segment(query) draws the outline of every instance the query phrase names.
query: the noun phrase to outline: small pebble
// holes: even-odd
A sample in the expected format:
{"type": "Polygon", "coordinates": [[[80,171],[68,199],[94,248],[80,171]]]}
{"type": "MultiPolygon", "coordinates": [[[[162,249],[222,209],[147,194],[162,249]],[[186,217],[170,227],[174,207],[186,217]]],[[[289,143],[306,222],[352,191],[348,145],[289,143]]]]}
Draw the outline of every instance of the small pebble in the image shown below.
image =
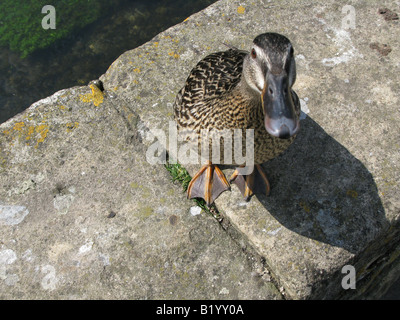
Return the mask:
{"type": "Polygon", "coordinates": [[[116,216],[116,213],[112,211],[111,211],[107,217],[108,218],[112,218],[116,216]]]}
{"type": "Polygon", "coordinates": [[[190,208],[190,214],[193,216],[199,215],[200,214],[202,209],[198,206],[194,206],[190,208]]]}

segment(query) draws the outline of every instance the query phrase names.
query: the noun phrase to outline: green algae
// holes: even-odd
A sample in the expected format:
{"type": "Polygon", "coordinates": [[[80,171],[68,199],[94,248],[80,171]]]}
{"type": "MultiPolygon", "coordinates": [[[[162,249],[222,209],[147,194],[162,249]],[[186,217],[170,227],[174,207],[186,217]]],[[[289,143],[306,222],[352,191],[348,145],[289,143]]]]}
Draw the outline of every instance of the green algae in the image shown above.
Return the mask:
{"type": "Polygon", "coordinates": [[[113,4],[114,6],[116,1],[102,0],[52,0],[51,5],[55,8],[56,14],[56,29],[42,29],[42,19],[47,15],[42,13],[42,8],[49,3],[45,1],[31,1],[17,2],[10,0],[4,0],[0,2],[0,45],[9,47],[13,51],[19,53],[21,57],[25,57],[36,50],[41,48],[45,48],[57,41],[86,26],[95,21],[107,12],[113,4]]]}

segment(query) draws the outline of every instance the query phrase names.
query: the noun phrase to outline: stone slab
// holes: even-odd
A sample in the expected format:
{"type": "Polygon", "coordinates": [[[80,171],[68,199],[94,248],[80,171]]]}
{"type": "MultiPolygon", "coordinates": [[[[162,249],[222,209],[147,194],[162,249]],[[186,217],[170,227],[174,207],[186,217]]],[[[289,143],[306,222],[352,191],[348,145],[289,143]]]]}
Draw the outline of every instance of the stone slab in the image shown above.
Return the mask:
{"type": "Polygon", "coordinates": [[[400,193],[398,188],[399,176],[399,83],[398,78],[399,58],[398,21],[387,21],[379,12],[380,7],[392,4],[370,2],[356,3],[349,9],[347,1],[220,1],[185,21],[164,32],[145,45],[120,57],[102,78],[107,88],[112,89],[133,105],[149,128],[168,129],[167,119],[172,119],[172,104],[176,93],[182,86],[191,68],[208,53],[226,49],[226,44],[247,50],[255,36],[266,31],[284,33],[294,44],[298,74],[295,89],[301,99],[303,112],[302,128],[294,145],[282,156],[264,165],[272,184],[272,192],[269,198],[258,197],[245,204],[236,189],[221,196],[215,204],[230,222],[232,227],[257,249],[289,297],[296,299],[318,298],[379,297],[379,286],[386,287],[393,282],[392,276],[377,280],[382,269],[393,269],[392,274],[398,276],[397,257],[399,238],[400,193]],[[344,291],[341,285],[342,267],[348,264],[353,265],[357,273],[358,290],[344,291]],[[354,12],[354,28],[348,20],[354,12]],[[391,47],[392,51],[378,50],[391,47]]]}
{"type": "Polygon", "coordinates": [[[77,87],[61,91],[36,103],[23,113],[0,125],[1,166],[0,175],[0,299],[282,299],[281,294],[272,283],[262,280],[263,266],[254,255],[245,252],[223,230],[215,219],[196,210],[194,203],[186,199],[180,185],[173,184],[168,172],[161,166],[150,166],[145,159],[145,146],[142,142],[141,132],[146,129],[135,113],[129,112],[123,101],[105,96],[95,87],[77,87]]]}
{"type": "Polygon", "coordinates": [[[1,245],[1,277],[4,297],[46,297],[90,298],[103,297],[107,293],[116,298],[165,298],[172,291],[172,297],[217,298],[225,293],[232,298],[281,298],[275,287],[261,279],[264,271],[257,269],[257,282],[252,275],[252,269],[235,245],[255,253],[288,299],[378,298],[399,276],[399,217],[400,213],[399,172],[399,40],[397,36],[398,21],[387,21],[378,11],[381,6],[392,6],[392,2],[370,2],[354,3],[355,29],[343,29],[345,1],[243,1],[221,0],[178,25],[167,30],[142,46],[121,55],[101,78],[107,91],[104,99],[88,87],[68,89],[34,105],[26,112],[0,126],[0,180],[2,187],[2,233],[6,234],[1,245]],[[298,77],[295,88],[302,101],[303,116],[301,132],[293,145],[280,157],[264,165],[273,187],[269,198],[255,197],[245,204],[235,186],[217,200],[216,205],[225,218],[226,234],[205,215],[191,217],[188,213],[193,204],[170,183],[161,164],[150,166],[145,155],[154,141],[150,133],[167,129],[172,116],[172,103],[192,67],[208,53],[227,49],[224,43],[246,50],[255,36],[268,30],[286,34],[293,42],[297,61],[298,77]],[[355,266],[357,290],[344,290],[341,285],[343,265],[355,266]],[[212,263],[220,263],[217,271],[213,271],[212,263]],[[232,274],[241,277],[238,282],[232,281],[232,274]],[[196,289],[189,283],[197,283],[196,289]]]}

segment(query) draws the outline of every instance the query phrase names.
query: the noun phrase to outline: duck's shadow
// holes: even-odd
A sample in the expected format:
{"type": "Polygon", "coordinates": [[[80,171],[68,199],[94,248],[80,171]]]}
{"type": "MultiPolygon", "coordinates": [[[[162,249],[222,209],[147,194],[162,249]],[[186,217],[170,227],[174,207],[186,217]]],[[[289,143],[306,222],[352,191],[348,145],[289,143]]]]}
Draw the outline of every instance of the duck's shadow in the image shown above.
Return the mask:
{"type": "Polygon", "coordinates": [[[368,169],[343,146],[330,136],[311,118],[307,118],[301,122],[302,127],[295,141],[285,153],[263,165],[271,185],[271,192],[268,197],[256,195],[263,205],[283,226],[303,236],[343,248],[353,253],[359,252],[387,226],[388,222],[385,217],[383,208],[374,179],[368,169]]]}

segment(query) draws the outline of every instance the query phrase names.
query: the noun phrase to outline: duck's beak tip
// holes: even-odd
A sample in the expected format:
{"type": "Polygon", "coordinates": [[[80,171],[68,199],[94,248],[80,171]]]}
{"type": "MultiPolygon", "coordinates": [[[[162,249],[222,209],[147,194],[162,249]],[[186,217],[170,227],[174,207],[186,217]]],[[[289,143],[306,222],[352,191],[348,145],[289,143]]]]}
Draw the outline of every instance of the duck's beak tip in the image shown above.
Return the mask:
{"type": "Polygon", "coordinates": [[[279,119],[271,119],[267,117],[265,120],[265,127],[268,133],[275,137],[282,139],[288,139],[293,136],[297,134],[300,128],[300,122],[296,119],[281,118],[279,119]]]}
{"type": "Polygon", "coordinates": [[[300,125],[299,117],[296,112],[291,90],[285,83],[287,80],[286,76],[280,75],[276,76],[270,75],[267,80],[262,92],[261,99],[264,111],[264,115],[265,119],[264,122],[267,132],[273,136],[283,139],[287,139],[295,135],[299,131],[300,125]]]}

